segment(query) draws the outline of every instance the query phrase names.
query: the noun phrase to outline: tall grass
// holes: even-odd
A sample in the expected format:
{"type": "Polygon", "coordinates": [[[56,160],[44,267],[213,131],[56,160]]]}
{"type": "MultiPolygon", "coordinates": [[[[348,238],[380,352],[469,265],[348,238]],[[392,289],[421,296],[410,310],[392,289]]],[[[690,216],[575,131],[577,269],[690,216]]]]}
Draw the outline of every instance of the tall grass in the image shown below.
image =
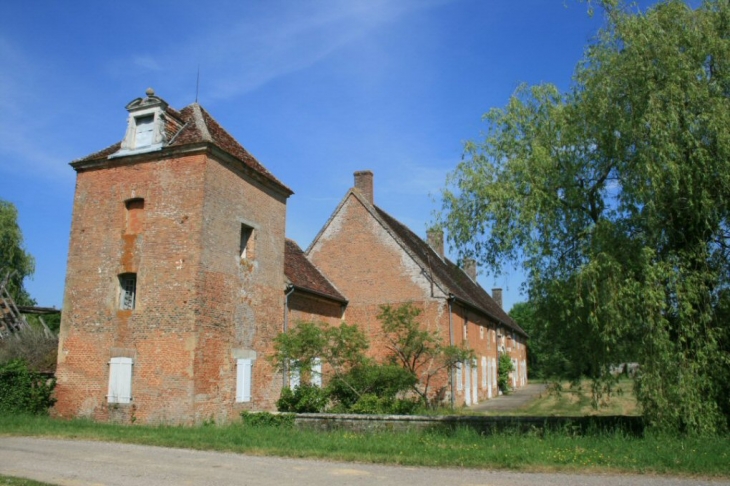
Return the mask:
{"type": "Polygon", "coordinates": [[[726,437],[686,438],[648,434],[641,438],[633,437],[617,432],[576,435],[569,430],[520,434],[507,432],[484,436],[466,428],[450,432],[356,433],[343,431],[319,432],[288,428],[244,426],[240,423],[222,426],[214,425],[190,427],[178,426],[126,426],[96,423],[82,420],[61,421],[43,417],[0,417],[0,434],[56,437],[111,441],[203,450],[226,451],[259,455],[270,455],[418,466],[460,467],[521,470],[526,471],[588,471],[730,476],[730,439],[726,437]]]}

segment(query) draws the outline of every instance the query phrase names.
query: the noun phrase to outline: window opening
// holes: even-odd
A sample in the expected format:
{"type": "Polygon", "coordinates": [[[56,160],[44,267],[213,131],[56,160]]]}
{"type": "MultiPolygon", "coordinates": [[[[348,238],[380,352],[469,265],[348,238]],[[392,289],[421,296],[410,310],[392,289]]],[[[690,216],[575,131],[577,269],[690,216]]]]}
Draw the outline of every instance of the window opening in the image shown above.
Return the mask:
{"type": "Polygon", "coordinates": [[[253,259],[255,255],[254,254],[254,241],[253,228],[243,224],[241,225],[240,244],[239,250],[240,252],[240,259],[253,259]]]}
{"type": "Polygon", "coordinates": [[[124,274],[119,276],[120,286],[120,310],[131,310],[135,308],[136,296],[136,274],[132,273],[124,274]]]}
{"type": "Polygon", "coordinates": [[[154,115],[148,115],[135,118],[136,129],[135,130],[135,148],[145,147],[153,144],[154,135],[154,115]]]}

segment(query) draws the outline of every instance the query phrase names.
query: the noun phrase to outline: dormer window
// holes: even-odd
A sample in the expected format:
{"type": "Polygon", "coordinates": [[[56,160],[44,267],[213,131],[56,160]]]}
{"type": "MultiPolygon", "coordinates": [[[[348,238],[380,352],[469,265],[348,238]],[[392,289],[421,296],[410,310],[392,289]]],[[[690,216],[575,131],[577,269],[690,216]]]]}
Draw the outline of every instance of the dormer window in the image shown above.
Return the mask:
{"type": "Polygon", "coordinates": [[[154,143],[154,115],[147,115],[135,118],[136,127],[135,128],[135,135],[134,148],[140,148],[149,146],[154,143]]]}
{"type": "Polygon", "coordinates": [[[129,113],[126,133],[119,150],[109,157],[112,158],[149,152],[162,149],[167,142],[167,131],[169,123],[178,128],[178,121],[168,116],[167,109],[168,105],[165,101],[155,95],[153,89],[148,89],[146,98],[138,98],[129,103],[126,108],[129,113]]]}

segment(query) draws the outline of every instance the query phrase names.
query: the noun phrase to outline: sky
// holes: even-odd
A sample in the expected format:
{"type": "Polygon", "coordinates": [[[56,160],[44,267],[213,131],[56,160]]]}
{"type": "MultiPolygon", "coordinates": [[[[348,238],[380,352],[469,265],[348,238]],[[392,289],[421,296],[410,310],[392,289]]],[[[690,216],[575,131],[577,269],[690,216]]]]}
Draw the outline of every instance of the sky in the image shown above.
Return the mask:
{"type": "MultiPolygon", "coordinates": [[[[122,140],[126,127],[126,104],[151,88],[177,110],[196,100],[275,176],[295,192],[287,204],[287,235],[306,249],[351,186],[354,171],[369,169],[374,173],[375,203],[422,237],[440,207],[439,196],[447,175],[461,159],[464,141],[478,139],[485,128],[481,118],[491,107],[504,107],[519,84],[553,83],[563,90],[569,89],[574,68],[603,22],[601,15],[588,16],[588,4],[574,0],[213,0],[203,1],[173,0],[109,2],[78,0],[72,2],[3,0],[0,11],[0,198],[16,204],[27,251],[36,258],[36,273],[25,285],[40,306],[62,307],[75,178],[70,162],[122,140]]],[[[521,290],[524,277],[519,268],[510,268],[500,277],[481,267],[479,281],[484,288],[503,287],[505,310],[527,297],[521,290]]]]}

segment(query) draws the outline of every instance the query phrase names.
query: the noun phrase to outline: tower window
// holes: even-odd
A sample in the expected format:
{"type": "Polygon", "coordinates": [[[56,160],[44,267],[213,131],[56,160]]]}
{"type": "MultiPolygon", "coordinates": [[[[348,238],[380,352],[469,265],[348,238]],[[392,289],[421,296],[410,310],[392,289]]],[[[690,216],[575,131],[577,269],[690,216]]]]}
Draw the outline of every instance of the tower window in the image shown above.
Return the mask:
{"type": "Polygon", "coordinates": [[[243,224],[241,226],[240,243],[239,250],[241,259],[253,259],[255,256],[254,243],[255,241],[253,228],[243,224]]]}
{"type": "Polygon", "coordinates": [[[120,310],[131,310],[135,308],[136,294],[136,274],[132,273],[127,273],[119,276],[120,288],[120,310]]]}
{"type": "Polygon", "coordinates": [[[148,115],[135,118],[135,148],[145,147],[153,144],[154,140],[154,115],[148,115]]]}

